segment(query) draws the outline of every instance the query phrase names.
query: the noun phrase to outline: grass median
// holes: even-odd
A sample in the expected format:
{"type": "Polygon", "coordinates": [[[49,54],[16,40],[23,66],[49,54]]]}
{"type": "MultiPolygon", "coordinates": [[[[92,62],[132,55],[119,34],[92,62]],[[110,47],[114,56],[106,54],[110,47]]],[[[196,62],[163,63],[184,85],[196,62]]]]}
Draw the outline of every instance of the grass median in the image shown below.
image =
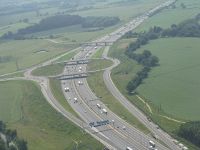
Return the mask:
{"type": "MultiPolygon", "coordinates": [[[[87,78],[88,83],[90,87],[93,91],[98,97],[102,97],[102,101],[109,109],[120,117],[144,132],[145,133],[149,133],[148,129],[135,118],[125,107],[121,105],[121,103],[116,100],[108,90],[105,84],[104,85],[103,76],[103,72],[101,71],[99,72],[93,73],[92,75],[87,78]]],[[[90,67],[90,64],[89,65],[90,67]]]]}

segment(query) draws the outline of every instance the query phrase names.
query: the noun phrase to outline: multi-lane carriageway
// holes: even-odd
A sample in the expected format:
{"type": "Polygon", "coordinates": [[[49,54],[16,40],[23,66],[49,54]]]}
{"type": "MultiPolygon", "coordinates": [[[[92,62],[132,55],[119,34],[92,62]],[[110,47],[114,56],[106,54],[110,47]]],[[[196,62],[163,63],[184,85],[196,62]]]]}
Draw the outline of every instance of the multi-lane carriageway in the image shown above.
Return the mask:
{"type": "MultiPolygon", "coordinates": [[[[79,79],[65,80],[61,81],[64,94],[68,102],[72,107],[80,116],[87,124],[83,124],[84,128],[91,128],[89,125],[90,122],[93,122],[105,120],[109,120],[111,123],[107,125],[96,127],[92,127],[93,133],[94,134],[100,135],[106,139],[106,142],[110,143],[114,148],[119,149],[124,149],[128,146],[134,149],[141,150],[149,150],[149,140],[153,140],[156,144],[156,148],[160,150],[164,150],[171,149],[176,150],[180,149],[172,142],[172,139],[167,137],[160,131],[156,131],[159,132],[159,135],[163,136],[162,141],[170,148],[167,148],[143,133],[126,122],[108,109],[96,96],[89,87],[87,83],[86,79],[82,78],[83,79],[79,79]],[[107,110],[109,112],[106,114],[101,112],[103,110],[97,107],[97,103],[101,105],[101,107],[107,110]],[[69,87],[69,92],[65,92],[65,87],[69,87]],[[79,81],[84,84],[78,84],[79,81]]],[[[95,42],[103,42],[105,41],[114,42],[119,39],[122,35],[131,30],[135,28],[148,18],[148,12],[147,15],[143,15],[135,19],[121,28],[107,36],[103,37],[95,42]]],[[[65,67],[64,74],[70,74],[80,72],[80,66],[82,71],[82,72],[86,72],[86,64],[74,65],[76,66],[70,65],[65,67]]],[[[96,49],[92,46],[88,46],[74,57],[74,60],[79,59],[86,59],[88,53],[94,53],[96,49]]],[[[175,1],[169,1],[161,5],[163,7],[175,1]]]]}
{"type": "MultiPolygon", "coordinates": [[[[73,117],[68,117],[70,116],[55,100],[51,101],[51,99],[54,99],[51,93],[48,93],[49,89],[48,82],[44,77],[35,77],[31,75],[31,71],[39,66],[34,67],[26,71],[25,76],[27,79],[31,79],[37,81],[41,84],[43,94],[47,97],[50,104],[58,111],[70,119],[80,126],[84,127],[87,132],[91,133],[96,138],[112,149],[116,149],[123,150],[128,146],[134,149],[141,150],[145,150],[149,149],[149,140],[153,140],[151,137],[146,135],[126,122],[108,109],[95,95],[89,87],[85,78],[80,79],[64,80],[61,81],[64,94],[68,102],[72,107],[80,116],[84,122],[78,120],[73,117]],[[94,127],[91,128],[89,125],[90,122],[102,121],[103,120],[108,120],[112,122],[104,126],[94,127]],[[96,105],[98,102],[101,106],[101,107],[107,110],[107,114],[103,113],[96,105]],[[69,92],[65,92],[64,89],[65,87],[69,87],[69,92]],[[81,79],[81,85],[78,83],[81,79]],[[77,100],[73,99],[76,98],[77,100]]],[[[169,0],[137,18],[133,20],[129,23],[110,34],[92,42],[107,42],[112,43],[119,39],[122,35],[129,31],[134,29],[150,16],[153,12],[161,8],[171,4],[176,0],[169,0]]],[[[157,149],[162,150],[172,149],[173,150],[178,150],[179,148],[173,143],[171,138],[163,132],[159,130],[152,129],[152,125],[151,125],[144,121],[146,116],[140,113],[136,114],[133,113],[148,129],[154,133],[158,134],[163,142],[168,146],[166,147],[155,141],[157,149]]],[[[79,72],[81,65],[82,72],[86,71],[86,64],[75,65],[65,66],[64,74],[75,73],[79,72]]],[[[88,53],[93,54],[97,50],[93,46],[89,46],[75,56],[74,59],[86,59],[88,53]]],[[[49,64],[54,60],[51,60],[42,64],[45,65],[49,64]]],[[[99,49],[102,46],[98,46],[99,49]]],[[[131,110],[128,111],[132,112],[131,110]]]]}
{"type": "MultiPolygon", "coordinates": [[[[110,120],[110,124],[104,126],[100,126],[96,128],[93,128],[94,132],[94,134],[100,134],[104,136],[104,137],[112,142],[117,149],[125,149],[127,145],[128,146],[138,150],[148,150],[149,144],[149,140],[153,140],[152,139],[133,127],[120,118],[109,110],[95,95],[88,86],[87,83],[86,79],[73,79],[75,80],[70,80],[62,81],[63,92],[64,92],[66,98],[70,104],[76,111],[81,117],[84,121],[88,123],[85,127],[86,128],[90,128],[89,123],[92,122],[100,121],[105,120],[110,120]],[[102,109],[99,109],[96,105],[97,103],[101,105],[101,107],[106,109],[109,112],[107,114],[103,113],[102,114],[102,109]],[[69,93],[64,91],[65,87],[70,87],[69,93]],[[82,80],[83,84],[79,85],[78,81],[82,80]],[[114,122],[111,121],[114,120],[114,122]]],[[[65,74],[79,71],[79,70],[81,66],[82,71],[86,71],[86,65],[79,65],[77,66],[66,66],[64,72],[67,73],[65,74]]],[[[156,143],[158,149],[162,150],[166,150],[167,148],[158,143],[156,143]]],[[[86,50],[87,51],[80,53],[79,56],[75,56],[77,57],[84,57],[85,53],[89,52],[86,50]]],[[[91,50],[93,48],[88,47],[88,50],[91,50]]]]}

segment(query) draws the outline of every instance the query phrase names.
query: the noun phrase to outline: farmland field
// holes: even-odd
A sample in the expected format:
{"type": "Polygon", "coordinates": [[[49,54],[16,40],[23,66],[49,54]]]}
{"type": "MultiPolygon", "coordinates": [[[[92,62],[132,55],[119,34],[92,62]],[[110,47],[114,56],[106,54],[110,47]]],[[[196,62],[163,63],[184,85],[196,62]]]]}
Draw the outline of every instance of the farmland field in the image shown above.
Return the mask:
{"type": "Polygon", "coordinates": [[[199,49],[200,45],[200,39],[196,38],[170,38],[168,39],[161,39],[153,41],[149,44],[138,49],[138,52],[145,49],[149,50],[160,59],[160,66],[153,68],[148,78],[144,82],[138,89],[138,92],[147,99],[151,101],[156,105],[161,107],[165,112],[179,118],[190,120],[200,120],[200,108],[199,110],[200,101],[199,99],[200,95],[199,91],[200,87],[199,76],[200,76],[199,57],[200,53],[199,49]]]}
{"type": "Polygon", "coordinates": [[[12,41],[1,43],[0,44],[0,53],[2,57],[7,57],[11,58],[8,61],[0,63],[0,74],[17,71],[18,68],[20,70],[42,62],[51,58],[57,55],[65,52],[73,48],[73,47],[68,45],[62,44],[58,44],[54,43],[44,40],[22,40],[18,41],[12,41]]]}
{"type": "Polygon", "coordinates": [[[95,9],[92,9],[84,11],[78,11],[72,14],[78,14],[82,16],[118,16],[121,20],[125,22],[128,21],[134,17],[145,12],[146,10],[150,9],[163,2],[165,1],[161,0],[150,0],[146,1],[144,0],[141,0],[137,1],[128,1],[123,3],[123,2],[110,3],[110,4],[106,6],[102,6],[95,9]]]}
{"type": "Polygon", "coordinates": [[[31,150],[41,150],[70,149],[74,149],[78,142],[78,149],[83,150],[91,148],[95,150],[99,149],[103,149],[103,145],[97,141],[87,134],[81,131],[81,129],[72,124],[72,123],[54,110],[46,101],[41,93],[39,88],[31,82],[27,81],[10,81],[8,82],[1,82],[0,87],[1,96],[0,101],[0,120],[6,121],[9,127],[17,130],[19,137],[26,139],[28,143],[28,148],[31,150]],[[7,93],[9,88],[9,94],[7,93]]]}
{"type": "Polygon", "coordinates": [[[175,4],[176,8],[171,8],[165,9],[159,13],[153,16],[147,20],[141,25],[136,29],[136,31],[140,31],[147,30],[151,27],[155,26],[159,26],[164,28],[168,28],[169,27],[173,24],[177,24],[187,19],[192,18],[198,14],[199,12],[200,14],[200,1],[194,0],[178,0],[175,4]],[[186,8],[181,8],[181,3],[184,3],[186,6],[186,8]]]}

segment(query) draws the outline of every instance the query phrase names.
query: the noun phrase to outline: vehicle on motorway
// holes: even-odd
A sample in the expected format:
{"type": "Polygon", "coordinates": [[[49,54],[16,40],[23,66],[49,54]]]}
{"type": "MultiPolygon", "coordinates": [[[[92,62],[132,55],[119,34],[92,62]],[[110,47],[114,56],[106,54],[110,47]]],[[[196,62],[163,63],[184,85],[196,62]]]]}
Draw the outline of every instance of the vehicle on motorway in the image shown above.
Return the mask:
{"type": "Polygon", "coordinates": [[[97,103],[96,106],[100,109],[101,109],[101,105],[97,103]]]}
{"type": "Polygon", "coordinates": [[[102,109],[102,111],[105,115],[106,114],[108,113],[106,109],[102,109]]]}
{"type": "Polygon", "coordinates": [[[153,133],[152,137],[157,140],[158,139],[159,139],[158,135],[154,134],[153,133]]]}
{"type": "Polygon", "coordinates": [[[83,85],[83,82],[82,81],[78,81],[79,86],[80,85],[83,85]]]}
{"type": "Polygon", "coordinates": [[[94,48],[97,49],[96,45],[94,48]]]}
{"type": "Polygon", "coordinates": [[[149,150],[157,150],[155,147],[149,146],[149,150]]]}
{"type": "Polygon", "coordinates": [[[134,150],[132,148],[128,147],[126,147],[126,150],[134,150]]]}
{"type": "Polygon", "coordinates": [[[150,147],[156,148],[154,147],[156,146],[154,142],[150,140],[149,143],[150,147]]]}
{"type": "Polygon", "coordinates": [[[69,92],[69,90],[70,92],[69,87],[66,87],[64,88],[65,92],[69,92]]]}
{"type": "Polygon", "coordinates": [[[78,100],[75,96],[74,101],[75,104],[76,102],[77,104],[78,100]]]}

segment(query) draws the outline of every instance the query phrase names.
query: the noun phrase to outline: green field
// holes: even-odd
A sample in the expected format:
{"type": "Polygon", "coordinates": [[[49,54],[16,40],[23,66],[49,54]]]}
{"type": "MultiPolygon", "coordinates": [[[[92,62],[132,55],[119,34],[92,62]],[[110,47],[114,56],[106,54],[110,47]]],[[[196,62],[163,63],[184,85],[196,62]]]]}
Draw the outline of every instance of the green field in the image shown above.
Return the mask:
{"type": "Polygon", "coordinates": [[[37,64],[54,57],[55,56],[68,51],[69,50],[73,48],[73,46],[71,46],[63,44],[57,44],[50,42],[46,40],[21,40],[17,41],[11,41],[0,43],[0,53],[2,57],[10,57],[10,61],[0,63],[0,74],[8,73],[9,72],[13,72],[37,64]]]}
{"type": "Polygon", "coordinates": [[[110,3],[109,5],[96,7],[95,9],[91,9],[84,11],[78,11],[73,13],[73,14],[77,14],[83,16],[117,16],[124,22],[128,21],[134,17],[145,12],[145,11],[150,9],[154,7],[163,2],[165,1],[163,0],[147,0],[149,1],[143,0],[140,0],[136,1],[132,1],[117,3],[110,3]]]}
{"type": "Polygon", "coordinates": [[[153,16],[149,19],[145,21],[142,25],[141,25],[135,30],[138,31],[149,30],[149,28],[155,26],[159,26],[164,28],[168,28],[169,27],[173,24],[177,24],[189,18],[193,18],[195,16],[199,13],[200,13],[200,1],[194,0],[179,0],[175,3],[176,7],[175,9],[169,8],[170,9],[165,9],[159,13],[153,16]],[[181,3],[183,3],[187,6],[186,7],[185,9],[181,8],[181,3]]]}
{"type": "Polygon", "coordinates": [[[142,50],[147,49],[151,51],[155,55],[159,57],[160,61],[160,66],[153,69],[150,74],[148,79],[146,79],[142,85],[138,89],[139,93],[143,96],[151,101],[158,106],[161,105],[162,109],[167,113],[175,116],[179,118],[190,120],[200,120],[200,110],[199,108],[200,102],[199,98],[200,94],[198,89],[200,88],[199,75],[200,77],[199,57],[200,53],[199,49],[200,45],[200,39],[194,38],[170,38],[168,39],[161,39],[152,41],[147,45],[138,50],[138,52],[142,50]]]}
{"type": "Polygon", "coordinates": [[[55,64],[49,65],[42,67],[38,68],[35,70],[33,70],[32,74],[36,76],[53,76],[58,75],[62,73],[65,65],[64,66],[64,62],[63,64],[55,64]]]}
{"type": "Polygon", "coordinates": [[[89,62],[88,66],[87,64],[87,69],[88,71],[92,71],[104,69],[111,66],[113,64],[112,61],[108,60],[102,60],[98,59],[100,60],[91,60],[91,62],[89,62]]]}
{"type": "Polygon", "coordinates": [[[9,127],[17,130],[19,137],[23,138],[28,141],[28,146],[29,150],[53,150],[57,149],[62,150],[74,149],[78,144],[78,149],[83,150],[90,149],[99,150],[103,149],[103,145],[98,142],[88,135],[81,131],[81,129],[75,126],[68,120],[64,118],[61,114],[56,112],[46,101],[41,93],[39,88],[31,82],[25,81],[10,81],[8,82],[1,82],[0,87],[1,98],[0,99],[0,120],[6,121],[9,127]]]}
{"type": "MultiPolygon", "coordinates": [[[[134,39],[122,39],[113,45],[109,52],[109,56],[116,58],[118,58],[121,62],[122,63],[112,70],[111,76],[113,81],[122,94],[127,97],[128,100],[135,105],[141,110],[146,113],[146,115],[151,117],[154,122],[159,125],[162,129],[166,131],[173,136],[179,137],[176,136],[177,129],[178,130],[181,123],[176,121],[176,117],[174,115],[170,115],[165,112],[158,107],[159,105],[154,104],[151,100],[152,99],[144,99],[146,98],[140,95],[150,107],[153,113],[151,114],[148,108],[145,103],[140,100],[136,95],[129,95],[127,91],[126,92],[126,87],[128,83],[131,79],[135,77],[136,73],[141,70],[142,66],[138,65],[135,61],[127,57],[124,53],[125,49],[131,41],[134,41],[134,39]],[[168,119],[162,116],[166,116],[170,118],[168,119]]],[[[197,150],[198,148],[184,140],[179,138],[179,140],[186,144],[192,150],[197,150]]],[[[153,68],[153,70],[155,69],[157,68],[153,68]]],[[[146,81],[143,82],[146,83],[146,81]]]]}
{"type": "Polygon", "coordinates": [[[99,73],[95,73],[88,77],[87,80],[90,87],[98,97],[102,97],[102,101],[111,111],[115,113],[120,117],[128,122],[146,133],[149,133],[148,129],[135,118],[127,109],[122,106],[120,102],[117,101],[107,89],[105,83],[104,85],[103,77],[103,73],[101,72],[97,72],[99,73]]]}
{"type": "Polygon", "coordinates": [[[102,48],[98,50],[94,53],[94,56],[93,54],[91,58],[102,58],[102,55],[104,51],[104,48],[102,48]]]}
{"type": "Polygon", "coordinates": [[[69,112],[71,112],[74,116],[79,117],[78,115],[72,108],[67,101],[62,91],[61,84],[60,80],[55,80],[57,79],[50,78],[50,84],[51,90],[54,96],[63,107],[69,112]]]}

